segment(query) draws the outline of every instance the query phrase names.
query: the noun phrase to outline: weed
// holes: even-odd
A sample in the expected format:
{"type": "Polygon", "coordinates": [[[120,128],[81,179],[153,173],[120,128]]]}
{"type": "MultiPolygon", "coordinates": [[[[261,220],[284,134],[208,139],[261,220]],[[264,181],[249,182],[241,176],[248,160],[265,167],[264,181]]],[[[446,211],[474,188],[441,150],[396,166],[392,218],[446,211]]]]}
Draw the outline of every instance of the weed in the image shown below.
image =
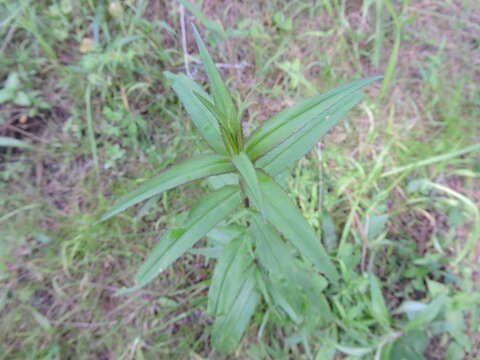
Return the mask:
{"type": "MultiPolygon", "coordinates": [[[[266,1],[90,1],[57,0],[53,1],[0,0],[0,93],[4,100],[0,107],[0,359],[32,358],[301,359],[470,359],[478,358],[478,213],[479,196],[478,121],[480,99],[478,85],[478,1],[449,2],[376,0],[266,1]],[[116,198],[179,161],[209,151],[169,86],[182,90],[181,76],[168,73],[185,72],[200,84],[205,78],[192,36],[181,23],[189,23],[193,15],[205,29],[205,39],[233,95],[248,143],[250,131],[301,99],[351,79],[385,72],[391,58],[391,77],[379,102],[379,82],[364,89],[368,96],[290,169],[274,178],[320,239],[339,274],[339,288],[323,281],[316,284],[325,300],[310,302],[308,286],[298,292],[301,302],[287,292],[281,305],[269,291],[285,292],[285,282],[261,270],[258,280],[266,284],[235,354],[226,356],[212,347],[211,334],[215,323],[208,310],[208,291],[226,245],[245,232],[256,205],[240,206],[147,286],[126,296],[112,296],[124,286],[132,286],[131,276],[154,249],[158,235],[186,225],[189,207],[206,192],[238,183],[238,175],[219,175],[171,189],[106,222],[92,226],[108,203],[105,197],[116,198]],[[86,87],[90,87],[90,112],[87,114],[86,87]],[[10,77],[18,83],[7,90],[10,77]],[[98,159],[93,161],[92,143],[98,159]]],[[[309,264],[296,249],[282,238],[281,246],[290,248],[298,266],[309,264]]],[[[247,240],[259,265],[257,242],[247,240]]],[[[198,85],[197,92],[212,100],[198,85]]]]}
{"type": "MultiPolygon", "coordinates": [[[[209,292],[208,312],[216,318],[212,333],[213,345],[226,352],[233,352],[260,300],[260,293],[269,305],[280,308],[293,321],[303,327],[308,322],[310,310],[320,298],[324,298],[322,291],[327,285],[326,277],[333,286],[338,287],[339,274],[314,232],[274,179],[305,154],[348,110],[359,102],[362,96],[361,88],[381,77],[374,77],[349,83],[307,100],[274,116],[257,130],[245,141],[240,120],[232,100],[198,32],[194,27],[195,37],[210,83],[212,98],[204,93],[199,86],[183,75],[169,75],[175,89],[198,129],[216,154],[209,154],[188,160],[171,168],[145,183],[139,188],[119,201],[101,220],[106,219],[140,202],[175,187],[200,178],[224,174],[235,174],[234,184],[220,187],[197,202],[189,213],[187,221],[182,227],[170,229],[155,248],[135,276],[136,286],[121,293],[137,290],[150,282],[217,225],[223,221],[229,222],[230,213],[243,202],[249,216],[242,221],[248,225],[239,234],[223,245],[209,292]],[[280,234],[290,242],[285,243],[280,234]],[[323,275],[312,270],[312,266],[323,275]]],[[[324,299],[319,308],[312,310],[321,312],[326,305],[324,299]]]]}

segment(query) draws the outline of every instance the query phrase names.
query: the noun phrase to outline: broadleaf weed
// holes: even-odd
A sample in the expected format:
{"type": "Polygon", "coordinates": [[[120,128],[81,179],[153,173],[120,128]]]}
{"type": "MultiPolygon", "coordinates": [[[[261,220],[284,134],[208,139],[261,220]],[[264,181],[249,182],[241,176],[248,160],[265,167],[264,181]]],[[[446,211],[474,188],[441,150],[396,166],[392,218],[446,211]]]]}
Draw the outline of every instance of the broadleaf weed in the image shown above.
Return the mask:
{"type": "Polygon", "coordinates": [[[194,81],[182,75],[167,74],[174,89],[202,135],[215,153],[192,158],[170,168],[118,201],[100,220],[105,220],[134,205],[175,187],[202,178],[228,174],[237,176],[230,180],[194,204],[183,227],[167,231],[136,274],[134,287],[122,290],[121,295],[136,290],[146,285],[223,221],[228,221],[233,211],[243,205],[245,212],[244,226],[221,249],[209,294],[208,312],[215,317],[212,342],[216,348],[226,352],[234,351],[261,299],[279,316],[304,326],[309,326],[309,313],[328,315],[329,311],[323,292],[328,283],[334,288],[338,286],[340,274],[312,228],[276,180],[277,176],[289,169],[292,164],[306,154],[339,119],[362,99],[361,88],[382,77],[378,76],[355,81],[311,98],[274,116],[245,140],[237,109],[196,28],[194,34],[209,81],[212,94],[210,99],[194,81]]]}

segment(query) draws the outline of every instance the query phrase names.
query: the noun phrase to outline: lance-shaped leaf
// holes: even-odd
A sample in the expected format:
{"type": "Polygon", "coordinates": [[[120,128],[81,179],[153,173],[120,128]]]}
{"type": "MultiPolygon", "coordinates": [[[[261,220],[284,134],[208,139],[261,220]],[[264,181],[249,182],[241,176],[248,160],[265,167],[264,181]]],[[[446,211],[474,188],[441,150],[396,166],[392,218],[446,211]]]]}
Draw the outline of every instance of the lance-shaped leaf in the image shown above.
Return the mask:
{"type": "Polygon", "coordinates": [[[277,304],[295,323],[300,323],[303,319],[302,315],[305,300],[301,290],[298,286],[295,275],[296,271],[296,267],[295,260],[292,255],[292,250],[280,237],[271,224],[265,223],[259,216],[255,215],[252,218],[251,235],[256,241],[256,255],[260,263],[269,273],[268,281],[266,280],[268,290],[272,295],[273,302],[277,304]]]}
{"type": "Polygon", "coordinates": [[[292,284],[296,283],[293,269],[295,268],[294,258],[292,256],[292,250],[280,237],[274,227],[270,224],[263,221],[256,215],[252,216],[251,235],[256,241],[256,254],[261,265],[273,276],[281,278],[292,284]]]}
{"type": "Polygon", "coordinates": [[[335,105],[348,100],[350,96],[367,84],[382,77],[377,76],[359,80],[346,84],[342,85],[327,92],[313,97],[302,102],[275,115],[261,126],[250,138],[246,144],[246,149],[250,159],[255,160],[265,154],[274,147],[288,138],[294,133],[323,114],[335,105]]]}
{"type": "Polygon", "coordinates": [[[283,241],[273,226],[262,221],[256,214],[252,220],[251,233],[256,241],[256,254],[260,265],[269,272],[268,290],[271,292],[273,301],[294,321],[298,323],[305,319],[312,318],[319,322],[318,314],[325,321],[330,320],[330,311],[322,293],[327,285],[327,281],[322,276],[315,272],[309,271],[310,263],[294,257],[292,247],[283,241]]]}
{"type": "Polygon", "coordinates": [[[134,279],[138,284],[135,289],[145,286],[190,248],[201,238],[205,235],[216,225],[227,217],[237,206],[241,204],[241,194],[238,187],[234,186],[226,186],[201,199],[191,210],[186,224],[184,228],[171,231],[162,239],[159,242],[147,259],[139,269],[134,279]]]}
{"type": "Polygon", "coordinates": [[[231,240],[224,248],[215,269],[208,297],[208,312],[216,317],[212,337],[212,341],[216,347],[224,351],[231,352],[239,341],[258,302],[258,297],[254,290],[255,286],[254,272],[255,268],[252,257],[249,251],[249,239],[246,235],[241,237],[231,240]]]}
{"type": "Polygon", "coordinates": [[[227,154],[221,135],[219,125],[215,117],[204,105],[194,93],[200,94],[204,99],[210,99],[209,95],[194,81],[182,74],[173,74],[169,72],[164,72],[165,76],[172,81],[172,86],[177,95],[197,128],[212,149],[219,154],[227,154]]]}
{"type": "Polygon", "coordinates": [[[256,171],[252,163],[248,157],[245,152],[241,152],[241,153],[232,157],[232,161],[236,168],[240,174],[254,204],[261,213],[264,214],[264,205],[263,196],[260,189],[256,171]]]}
{"type": "Polygon", "coordinates": [[[259,159],[255,162],[256,167],[261,168],[271,175],[276,176],[289,167],[296,161],[303,157],[311,148],[315,146],[326,133],[354,106],[359,103],[362,98],[362,93],[358,91],[351,94],[347,100],[334,106],[330,110],[307,125],[259,159]]]}
{"type": "Polygon", "coordinates": [[[138,203],[151,197],[160,194],[165,191],[194,180],[214,175],[231,172],[236,169],[227,158],[220,155],[205,155],[187,160],[170,168],[157,176],[147,181],[134,191],[120,199],[108,212],[103,215],[100,221],[103,221],[138,203]]]}
{"type": "Polygon", "coordinates": [[[208,51],[195,26],[192,24],[194,33],[195,40],[199,49],[201,58],[210,83],[211,90],[215,104],[224,116],[223,118],[226,122],[224,127],[234,132],[240,128],[239,120],[236,115],[235,107],[231,97],[208,51]]]}
{"type": "Polygon", "coordinates": [[[222,116],[224,116],[220,113],[219,109],[216,108],[215,104],[210,101],[211,100],[207,98],[201,94],[195,91],[193,93],[197,98],[214,117],[218,123],[220,127],[220,131],[222,130],[224,122],[222,116]]]}
{"type": "Polygon", "coordinates": [[[442,294],[433,300],[424,309],[415,313],[414,317],[408,321],[408,322],[404,327],[405,331],[412,331],[419,330],[423,328],[428,324],[435,320],[435,319],[444,307],[447,301],[449,300],[447,294],[442,294]]]}
{"type": "MultiPolygon", "coordinates": [[[[220,131],[223,141],[223,143],[226,149],[228,154],[233,154],[238,153],[237,149],[240,150],[242,142],[238,145],[238,139],[235,133],[229,131],[224,125],[226,121],[223,114],[219,110],[210,100],[206,98],[198,92],[193,92],[198,99],[208,110],[216,119],[220,127],[220,131]]],[[[242,136],[241,131],[238,135],[242,136]]]]}
{"type": "Polygon", "coordinates": [[[227,309],[231,307],[235,300],[240,285],[238,281],[234,282],[231,281],[232,277],[237,276],[242,277],[253,264],[253,259],[249,252],[248,236],[241,236],[231,240],[225,245],[221,255],[215,267],[213,276],[208,295],[208,313],[213,316],[221,314],[227,309]]]}
{"type": "Polygon", "coordinates": [[[304,257],[313,263],[320,272],[326,275],[329,280],[334,283],[338,282],[339,275],[334,265],[329,258],[314,231],[298,209],[293,204],[286,194],[276,182],[265,173],[261,171],[257,171],[261,191],[264,197],[266,217],[268,221],[294,245],[296,246],[304,257]]]}
{"type": "Polygon", "coordinates": [[[247,279],[243,282],[239,293],[235,301],[230,310],[223,315],[218,316],[215,321],[212,333],[212,343],[218,349],[227,353],[234,351],[236,346],[240,340],[259,302],[259,297],[255,290],[255,268],[253,267],[246,273],[247,279]]]}
{"type": "Polygon", "coordinates": [[[385,303],[381,289],[380,281],[376,277],[372,272],[369,276],[370,282],[370,291],[371,301],[370,305],[372,314],[379,324],[383,326],[386,330],[390,328],[390,318],[388,309],[385,303]]]}

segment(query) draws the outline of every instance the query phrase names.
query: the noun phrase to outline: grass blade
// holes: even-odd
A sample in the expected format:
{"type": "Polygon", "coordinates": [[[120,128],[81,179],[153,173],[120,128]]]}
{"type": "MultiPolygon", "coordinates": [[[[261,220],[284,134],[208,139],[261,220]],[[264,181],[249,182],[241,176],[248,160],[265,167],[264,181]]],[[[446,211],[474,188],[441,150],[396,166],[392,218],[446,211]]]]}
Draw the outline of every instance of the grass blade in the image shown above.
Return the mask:
{"type": "Polygon", "coordinates": [[[384,3],[389,13],[392,17],[395,32],[393,48],[390,55],[387,66],[384,79],[381,86],[380,93],[378,97],[378,104],[382,101],[393,78],[397,62],[402,38],[402,34],[401,30],[402,26],[402,22],[396,12],[394,5],[388,0],[381,2],[384,3]]]}
{"type": "Polygon", "coordinates": [[[390,170],[381,174],[381,178],[399,174],[402,173],[406,173],[410,171],[415,170],[421,167],[430,165],[435,163],[440,162],[446,161],[459,156],[466,154],[470,152],[475,152],[480,151],[480,144],[473,144],[473,145],[454,151],[447,153],[427,158],[426,159],[390,170]]]}
{"type": "Polygon", "coordinates": [[[164,74],[169,80],[173,81],[172,87],[183,104],[187,112],[197,128],[211,148],[216,152],[220,154],[227,154],[221,135],[219,125],[215,117],[193,93],[197,93],[206,99],[210,99],[209,95],[194,81],[182,74],[173,74],[169,72],[165,72],[164,74]]]}
{"type": "Polygon", "coordinates": [[[33,146],[27,143],[17,139],[6,137],[1,137],[0,135],[0,147],[14,147],[28,149],[33,149],[33,146]]]}
{"type": "Polygon", "coordinates": [[[213,31],[222,36],[226,36],[225,32],[220,23],[213,20],[208,19],[198,6],[189,1],[185,0],[176,0],[181,4],[194,16],[208,29],[213,31]]]}
{"type": "Polygon", "coordinates": [[[337,283],[339,278],[338,272],[321,244],[314,231],[298,209],[293,204],[287,195],[275,181],[262,171],[258,171],[260,188],[264,196],[265,202],[265,207],[267,220],[287,238],[291,243],[297,247],[303,256],[314,264],[319,271],[327,276],[331,282],[337,283]]]}
{"type": "Polygon", "coordinates": [[[234,170],[234,167],[226,157],[219,155],[206,155],[193,158],[173,166],[159,175],[147,181],[134,191],[121,199],[107,212],[103,215],[99,221],[103,221],[119,213],[136,204],[153,196],[158,195],[165,191],[197,179],[229,172],[234,170]]]}
{"type": "Polygon", "coordinates": [[[87,133],[93,160],[95,168],[96,175],[98,180],[100,175],[98,158],[97,151],[97,147],[93,125],[92,111],[91,106],[91,86],[88,84],[85,93],[86,112],[87,126],[87,133]]]}
{"type": "Polygon", "coordinates": [[[230,214],[237,206],[241,204],[241,195],[238,187],[232,186],[227,186],[206,196],[199,201],[191,211],[188,221],[184,228],[171,230],[158,244],[153,250],[151,254],[139,269],[134,279],[138,284],[135,288],[143,287],[151,281],[167,267],[180,257],[183,253],[192,247],[199,239],[205,235],[216,225],[230,214]]]}
{"type": "Polygon", "coordinates": [[[352,107],[359,103],[362,98],[362,93],[358,91],[351,94],[348,100],[333,107],[329,111],[310,123],[292,136],[262,157],[256,162],[256,166],[263,169],[273,177],[279,174],[305,155],[352,107]]]}
{"type": "Polygon", "coordinates": [[[313,97],[302,102],[275,115],[270,119],[255,132],[246,143],[246,150],[250,158],[254,160],[265,154],[274,147],[288,138],[294,133],[321,116],[334,106],[347,101],[353,96],[355,96],[357,90],[372,82],[381,78],[381,76],[377,76],[359,80],[346,84],[342,85],[327,92],[313,97]]]}
{"type": "Polygon", "coordinates": [[[0,223],[1,223],[7,220],[16,215],[28,210],[35,208],[39,206],[40,205],[35,203],[33,204],[27,205],[20,208],[18,208],[0,217],[0,223]]]}

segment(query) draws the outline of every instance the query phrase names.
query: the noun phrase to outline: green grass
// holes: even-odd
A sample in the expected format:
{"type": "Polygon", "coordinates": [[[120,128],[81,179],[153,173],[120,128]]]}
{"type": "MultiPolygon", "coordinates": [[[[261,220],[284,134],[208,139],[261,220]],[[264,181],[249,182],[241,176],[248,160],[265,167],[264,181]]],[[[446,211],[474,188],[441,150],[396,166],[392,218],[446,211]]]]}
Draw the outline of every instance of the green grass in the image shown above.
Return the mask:
{"type": "MultiPolygon", "coordinates": [[[[477,248],[480,162],[478,145],[479,87],[473,58],[479,53],[478,30],[474,16],[479,4],[472,0],[464,1],[463,9],[449,2],[435,7],[428,1],[393,2],[388,0],[362,1],[328,0],[315,2],[297,1],[290,4],[272,0],[261,6],[255,0],[236,4],[211,1],[196,22],[217,62],[228,64],[221,69],[228,86],[251,104],[244,114],[244,126],[249,130],[275,113],[305,97],[356,78],[388,73],[383,86],[372,86],[363,102],[284,178],[292,198],[321,236],[342,272],[343,289],[329,296],[333,322],[319,316],[307,335],[272,312],[266,314],[261,306],[234,359],[333,359],[335,352],[365,353],[363,359],[375,359],[375,352],[394,343],[407,359],[453,359],[475,359],[480,356],[478,319],[477,248]],[[437,319],[426,319],[403,336],[408,317],[397,309],[407,300],[431,304],[429,311],[439,310],[437,319]],[[379,284],[368,275],[373,271],[379,284]]],[[[206,297],[214,263],[195,253],[186,254],[147,288],[127,296],[112,296],[120,288],[133,285],[133,276],[169,223],[182,224],[183,214],[204,192],[193,186],[178,188],[104,223],[93,225],[115,200],[164,168],[190,156],[202,144],[162,72],[185,73],[179,4],[142,1],[123,1],[123,15],[114,18],[100,1],[75,2],[71,1],[33,2],[12,0],[0,4],[0,83],[2,90],[10,74],[17,73],[18,83],[0,105],[0,136],[14,138],[33,145],[33,150],[0,147],[0,359],[116,358],[222,359],[226,357],[212,349],[209,337],[212,321],[206,314],[206,297]],[[79,49],[85,38],[93,39],[90,49],[79,49]]],[[[186,6],[186,33],[190,72],[197,81],[207,84],[189,26],[191,9],[186,6]]]]}

